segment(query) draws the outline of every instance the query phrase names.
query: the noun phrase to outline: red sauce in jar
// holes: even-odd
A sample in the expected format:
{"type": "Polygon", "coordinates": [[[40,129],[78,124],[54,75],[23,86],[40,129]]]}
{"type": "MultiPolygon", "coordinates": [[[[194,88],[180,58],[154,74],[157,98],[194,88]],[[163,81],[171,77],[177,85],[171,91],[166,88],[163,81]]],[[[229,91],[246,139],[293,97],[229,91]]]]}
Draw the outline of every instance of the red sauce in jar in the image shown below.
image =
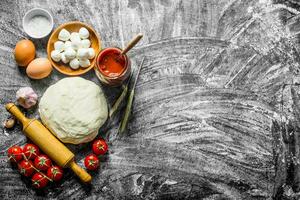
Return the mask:
{"type": "Polygon", "coordinates": [[[126,60],[124,55],[121,55],[121,53],[119,49],[112,48],[108,48],[103,52],[102,53],[97,60],[98,64],[97,62],[98,69],[102,74],[108,77],[117,77],[121,75],[124,71],[126,68],[126,60]]]}

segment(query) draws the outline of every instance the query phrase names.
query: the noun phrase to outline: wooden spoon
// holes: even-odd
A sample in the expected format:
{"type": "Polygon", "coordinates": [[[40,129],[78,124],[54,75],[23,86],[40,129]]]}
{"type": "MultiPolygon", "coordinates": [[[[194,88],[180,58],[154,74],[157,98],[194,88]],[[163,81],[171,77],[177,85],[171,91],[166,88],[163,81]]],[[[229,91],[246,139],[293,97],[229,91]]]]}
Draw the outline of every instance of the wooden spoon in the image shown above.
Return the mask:
{"type": "Polygon", "coordinates": [[[141,33],[137,35],[134,39],[130,41],[128,45],[127,45],[125,49],[123,49],[122,53],[121,51],[121,56],[125,54],[136,45],[143,36],[141,33]]]}

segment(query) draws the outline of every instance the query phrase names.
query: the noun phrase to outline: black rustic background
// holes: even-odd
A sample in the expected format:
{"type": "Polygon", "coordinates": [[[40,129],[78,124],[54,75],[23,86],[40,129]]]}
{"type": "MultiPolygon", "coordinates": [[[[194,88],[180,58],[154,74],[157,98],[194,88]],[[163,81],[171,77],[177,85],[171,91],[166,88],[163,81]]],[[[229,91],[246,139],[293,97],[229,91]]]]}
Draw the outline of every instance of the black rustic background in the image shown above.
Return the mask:
{"type": "MultiPolygon", "coordinates": [[[[55,27],[65,22],[79,20],[93,26],[100,36],[103,48],[113,46],[123,47],[137,33],[142,32],[144,37],[141,43],[129,53],[134,69],[145,56],[145,61],[138,81],[132,115],[127,135],[116,135],[121,112],[98,133],[109,142],[109,153],[101,159],[101,166],[98,172],[93,173],[93,181],[90,187],[83,185],[69,170],[65,170],[64,180],[41,191],[34,190],[29,181],[7,162],[6,151],[11,145],[22,145],[28,140],[22,134],[20,124],[10,131],[1,127],[0,144],[0,199],[23,199],[46,198],[71,199],[300,199],[300,192],[300,138],[299,134],[300,110],[299,84],[300,62],[299,58],[300,4],[298,0],[129,0],[39,0],[0,0],[0,92],[1,98],[0,121],[4,121],[9,115],[4,108],[5,104],[15,100],[15,93],[21,86],[31,86],[41,96],[47,87],[64,77],[55,70],[48,78],[41,80],[30,80],[14,61],[13,50],[17,41],[27,37],[22,28],[22,18],[29,9],[36,7],[46,8],[53,14],[55,27]]],[[[75,152],[78,163],[83,167],[83,159],[90,151],[90,144],[76,146],[68,145],[75,152]]],[[[37,48],[37,57],[46,57],[47,38],[42,40],[33,40],[37,48]]],[[[121,90],[102,86],[111,104],[118,95],[121,90]]],[[[101,86],[92,70],[83,77],[94,81],[101,86]]],[[[37,109],[26,113],[28,117],[38,117],[37,109]]]]}

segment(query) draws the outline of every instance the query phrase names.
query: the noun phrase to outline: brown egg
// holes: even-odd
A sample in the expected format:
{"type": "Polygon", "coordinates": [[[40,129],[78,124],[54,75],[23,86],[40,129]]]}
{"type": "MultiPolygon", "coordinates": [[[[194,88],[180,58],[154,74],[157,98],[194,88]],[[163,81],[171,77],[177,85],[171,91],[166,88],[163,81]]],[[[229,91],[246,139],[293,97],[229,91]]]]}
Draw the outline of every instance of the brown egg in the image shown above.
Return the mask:
{"type": "Polygon", "coordinates": [[[24,67],[28,65],[35,57],[35,47],[32,41],[25,39],[23,40],[22,40],[17,43],[14,51],[15,59],[18,65],[24,67]]]}
{"type": "Polygon", "coordinates": [[[29,77],[33,79],[41,79],[47,77],[52,71],[52,66],[50,62],[47,58],[37,58],[30,62],[26,69],[26,72],[29,77]]]}

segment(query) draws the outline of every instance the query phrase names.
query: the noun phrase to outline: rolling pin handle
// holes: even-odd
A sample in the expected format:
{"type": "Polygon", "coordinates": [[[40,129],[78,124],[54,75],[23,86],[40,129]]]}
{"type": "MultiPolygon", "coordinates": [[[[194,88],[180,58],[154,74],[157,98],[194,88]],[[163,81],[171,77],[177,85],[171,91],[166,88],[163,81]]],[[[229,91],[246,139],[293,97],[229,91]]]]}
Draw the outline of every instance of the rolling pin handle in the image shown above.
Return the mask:
{"type": "Polygon", "coordinates": [[[25,123],[29,121],[29,119],[25,117],[25,116],[19,109],[16,105],[12,103],[9,103],[5,105],[6,110],[13,115],[16,119],[20,121],[23,125],[24,126],[27,124],[25,123]]]}
{"type": "Polygon", "coordinates": [[[87,172],[74,162],[74,160],[70,162],[69,165],[69,166],[80,179],[85,183],[90,183],[92,178],[90,174],[87,173],[87,172]]]}

